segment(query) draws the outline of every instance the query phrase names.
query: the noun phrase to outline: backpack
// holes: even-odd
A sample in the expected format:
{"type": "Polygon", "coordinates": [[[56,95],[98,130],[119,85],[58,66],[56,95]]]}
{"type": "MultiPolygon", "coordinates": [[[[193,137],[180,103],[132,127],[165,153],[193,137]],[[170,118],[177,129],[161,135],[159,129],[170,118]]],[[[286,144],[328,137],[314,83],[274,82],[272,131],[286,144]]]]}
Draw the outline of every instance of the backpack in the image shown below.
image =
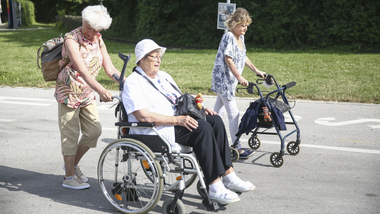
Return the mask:
{"type": "Polygon", "coordinates": [[[41,45],[37,52],[37,66],[41,69],[45,81],[56,81],[58,74],[70,61],[70,59],[67,59],[65,63],[64,63],[62,67],[59,67],[59,62],[62,58],[62,54],[61,53],[64,40],[61,33],[60,37],[50,39],[41,45]],[[43,49],[41,53],[41,51],[42,47],[43,49]]]}

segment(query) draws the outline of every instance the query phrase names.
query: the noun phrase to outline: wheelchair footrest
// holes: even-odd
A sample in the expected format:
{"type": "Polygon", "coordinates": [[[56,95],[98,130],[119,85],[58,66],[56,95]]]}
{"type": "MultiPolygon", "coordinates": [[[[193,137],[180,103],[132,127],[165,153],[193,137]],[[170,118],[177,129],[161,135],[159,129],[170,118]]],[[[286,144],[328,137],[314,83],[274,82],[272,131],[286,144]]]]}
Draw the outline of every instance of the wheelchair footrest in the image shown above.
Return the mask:
{"type": "Polygon", "coordinates": [[[206,207],[207,211],[211,211],[218,210],[220,208],[218,204],[219,203],[213,202],[212,202],[208,199],[204,199],[202,202],[205,207],[206,207]]]}

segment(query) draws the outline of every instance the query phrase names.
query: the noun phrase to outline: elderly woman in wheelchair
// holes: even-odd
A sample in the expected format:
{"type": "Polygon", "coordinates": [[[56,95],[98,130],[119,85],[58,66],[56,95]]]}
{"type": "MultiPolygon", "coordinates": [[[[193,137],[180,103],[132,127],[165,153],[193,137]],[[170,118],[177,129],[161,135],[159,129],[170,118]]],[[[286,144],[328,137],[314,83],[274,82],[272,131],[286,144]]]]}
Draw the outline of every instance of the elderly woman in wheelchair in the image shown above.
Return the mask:
{"type": "Polygon", "coordinates": [[[238,193],[250,191],[256,187],[248,181],[242,181],[236,174],[233,169],[226,131],[222,119],[212,110],[206,107],[206,120],[198,119],[183,115],[176,115],[175,106],[164,97],[166,95],[175,102],[180,95],[172,86],[176,84],[169,74],[159,70],[166,48],[158,46],[154,41],[145,38],[135,46],[136,65],[131,75],[126,78],[121,95],[122,105],[119,105],[123,111],[121,120],[128,121],[118,123],[120,130],[130,132],[126,135],[121,133],[120,139],[108,146],[100,157],[98,169],[99,182],[102,190],[109,202],[122,212],[129,213],[145,213],[154,208],[161,196],[163,189],[176,191],[175,197],[164,202],[164,213],[179,213],[183,212],[184,207],[181,201],[184,189],[190,185],[199,176],[198,191],[204,199],[203,204],[209,209],[214,209],[216,203],[225,204],[236,202],[240,200],[238,193]],[[179,173],[177,180],[170,178],[165,172],[179,173]],[[184,147],[191,147],[193,155],[180,150],[184,147]],[[199,169],[198,162],[202,170],[199,169]],[[186,179],[189,174],[190,178],[186,179]]]}

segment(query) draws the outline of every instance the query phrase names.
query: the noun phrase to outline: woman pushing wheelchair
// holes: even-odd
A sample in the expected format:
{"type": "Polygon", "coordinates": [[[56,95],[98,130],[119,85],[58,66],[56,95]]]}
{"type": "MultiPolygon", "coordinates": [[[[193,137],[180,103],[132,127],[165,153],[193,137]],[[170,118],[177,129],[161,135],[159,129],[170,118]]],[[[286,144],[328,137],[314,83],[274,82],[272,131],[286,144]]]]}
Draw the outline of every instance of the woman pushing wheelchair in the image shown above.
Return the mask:
{"type": "MultiPolygon", "coordinates": [[[[235,174],[232,164],[227,135],[222,119],[212,110],[206,107],[206,120],[196,119],[189,116],[181,115],[176,115],[176,107],[163,96],[166,96],[175,103],[180,94],[173,86],[178,88],[175,82],[168,73],[159,70],[166,48],[160,46],[150,39],[144,39],[135,46],[136,66],[133,73],[126,78],[122,95],[123,104],[128,115],[128,122],[145,122],[154,123],[157,129],[171,144],[173,151],[179,151],[181,147],[177,144],[193,147],[193,151],[200,163],[206,182],[209,186],[209,195],[211,200],[223,204],[228,204],[241,200],[236,192],[245,192],[255,189],[254,185],[248,181],[243,181],[235,174]]],[[[131,128],[129,134],[144,134],[151,135],[156,134],[151,129],[131,128]]]]}

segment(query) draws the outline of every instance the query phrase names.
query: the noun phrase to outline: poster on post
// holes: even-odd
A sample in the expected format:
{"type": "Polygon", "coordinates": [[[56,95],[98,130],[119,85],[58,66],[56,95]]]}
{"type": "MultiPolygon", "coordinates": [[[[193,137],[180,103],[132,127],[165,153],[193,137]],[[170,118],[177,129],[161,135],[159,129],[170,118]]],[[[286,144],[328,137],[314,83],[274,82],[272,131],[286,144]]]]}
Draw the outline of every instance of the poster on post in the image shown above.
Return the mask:
{"type": "Polygon", "coordinates": [[[218,10],[217,25],[217,29],[228,30],[228,29],[229,28],[225,27],[224,23],[232,14],[235,10],[236,8],[236,4],[232,3],[220,3],[219,1],[218,6],[218,10]]]}

